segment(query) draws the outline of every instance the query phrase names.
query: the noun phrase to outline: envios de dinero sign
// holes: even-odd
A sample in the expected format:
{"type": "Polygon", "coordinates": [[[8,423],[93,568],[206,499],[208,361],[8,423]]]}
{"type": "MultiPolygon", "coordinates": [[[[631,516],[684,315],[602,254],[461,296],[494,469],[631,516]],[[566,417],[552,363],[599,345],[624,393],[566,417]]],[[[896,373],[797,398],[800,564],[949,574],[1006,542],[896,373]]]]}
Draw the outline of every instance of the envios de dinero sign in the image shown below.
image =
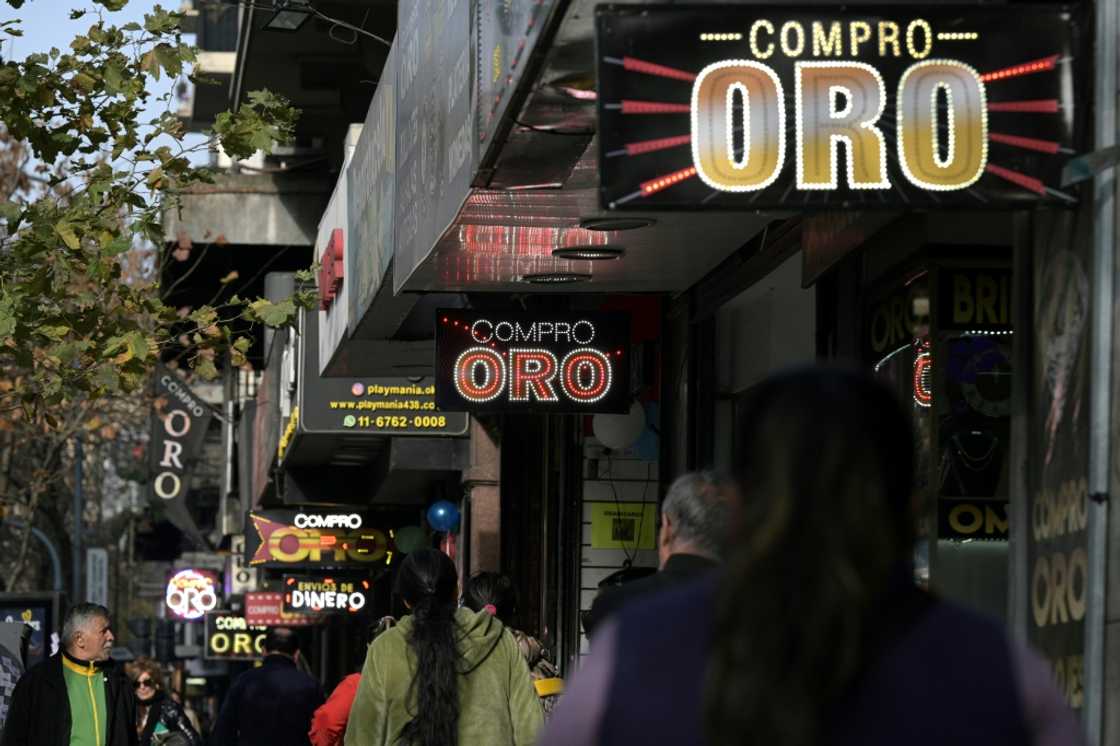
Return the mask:
{"type": "Polygon", "coordinates": [[[1006,206],[1039,201],[1070,205],[1077,195],[1060,189],[1060,173],[1069,155],[1079,150],[1086,124],[1082,92],[1092,81],[1075,68],[1087,55],[1085,26],[1078,12],[1059,6],[985,6],[932,3],[921,6],[819,6],[783,7],[752,4],[711,6],[601,6],[597,12],[601,200],[609,208],[755,209],[760,208],[1006,206]]]}

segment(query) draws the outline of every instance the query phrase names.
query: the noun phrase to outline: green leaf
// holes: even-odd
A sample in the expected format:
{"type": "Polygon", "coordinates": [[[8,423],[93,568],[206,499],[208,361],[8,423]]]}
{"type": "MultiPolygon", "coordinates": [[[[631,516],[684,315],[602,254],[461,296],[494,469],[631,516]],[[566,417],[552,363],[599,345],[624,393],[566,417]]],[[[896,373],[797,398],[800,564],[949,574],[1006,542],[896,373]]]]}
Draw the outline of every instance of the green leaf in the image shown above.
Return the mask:
{"type": "Polygon", "coordinates": [[[74,76],[71,83],[79,90],[87,93],[93,91],[97,83],[96,79],[86,73],[82,72],[74,76]]]}
{"type": "Polygon", "coordinates": [[[52,325],[48,326],[45,326],[38,329],[39,333],[53,340],[59,340],[63,338],[71,332],[71,327],[66,325],[52,325]]]}
{"type": "Polygon", "coordinates": [[[269,326],[278,327],[288,323],[295,315],[295,305],[291,299],[286,299],[278,303],[274,303],[266,299],[259,299],[249,304],[247,309],[252,317],[269,326]]]}
{"type": "Polygon", "coordinates": [[[198,356],[194,362],[194,369],[197,374],[205,380],[214,380],[219,376],[218,371],[212,359],[202,356],[198,356]]]}
{"type": "Polygon", "coordinates": [[[144,26],[145,30],[154,35],[163,35],[173,33],[179,29],[181,16],[179,14],[171,13],[163,9],[160,5],[156,5],[151,14],[144,15],[144,26]]]}
{"type": "Polygon", "coordinates": [[[129,352],[137,359],[143,361],[148,357],[149,351],[149,341],[141,332],[135,331],[126,335],[126,338],[129,352]]]}
{"type": "Polygon", "coordinates": [[[182,59],[177,50],[168,44],[160,43],[152,50],[158,63],[166,70],[169,76],[176,77],[182,72],[182,59]]]}
{"type": "Polygon", "coordinates": [[[118,11],[123,9],[127,4],[128,0],[94,0],[95,3],[101,5],[111,11],[118,11]]]}
{"type": "Polygon", "coordinates": [[[127,236],[118,236],[103,247],[102,252],[105,256],[114,257],[127,252],[131,247],[131,243],[127,236]]]}
{"type": "Polygon", "coordinates": [[[12,299],[5,295],[0,301],[0,340],[6,339],[15,333],[17,325],[17,320],[14,309],[12,299]]]}
{"type": "Polygon", "coordinates": [[[73,250],[80,249],[80,241],[78,237],[71,226],[64,222],[60,222],[55,227],[55,231],[68,247],[73,250]]]}
{"type": "Polygon", "coordinates": [[[22,207],[16,203],[8,202],[0,202],[0,218],[10,223],[16,222],[22,214],[22,207]]]}
{"type": "Polygon", "coordinates": [[[119,62],[110,62],[105,68],[103,74],[103,78],[108,92],[116,94],[122,92],[125,81],[125,74],[124,65],[119,62]]]}

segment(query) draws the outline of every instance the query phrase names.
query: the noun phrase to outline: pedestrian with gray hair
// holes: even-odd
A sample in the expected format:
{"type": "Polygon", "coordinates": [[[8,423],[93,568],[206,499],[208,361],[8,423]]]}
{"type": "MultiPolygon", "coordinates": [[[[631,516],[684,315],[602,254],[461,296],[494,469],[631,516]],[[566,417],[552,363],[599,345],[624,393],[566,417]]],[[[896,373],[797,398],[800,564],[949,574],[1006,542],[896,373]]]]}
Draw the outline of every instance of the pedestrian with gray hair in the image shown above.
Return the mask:
{"type": "Polygon", "coordinates": [[[603,621],[637,598],[671,588],[694,579],[715,568],[724,558],[734,496],[731,485],[719,475],[709,470],[684,474],[672,483],[661,505],[658,537],[659,572],[622,585],[602,588],[583,620],[584,629],[589,638],[603,621]]]}
{"type": "Polygon", "coordinates": [[[19,680],[14,691],[0,746],[137,746],[135,697],[124,672],[109,658],[114,639],[109,610],[97,604],[81,603],[71,607],[65,617],[62,632],[62,650],[33,667],[19,680]]]}

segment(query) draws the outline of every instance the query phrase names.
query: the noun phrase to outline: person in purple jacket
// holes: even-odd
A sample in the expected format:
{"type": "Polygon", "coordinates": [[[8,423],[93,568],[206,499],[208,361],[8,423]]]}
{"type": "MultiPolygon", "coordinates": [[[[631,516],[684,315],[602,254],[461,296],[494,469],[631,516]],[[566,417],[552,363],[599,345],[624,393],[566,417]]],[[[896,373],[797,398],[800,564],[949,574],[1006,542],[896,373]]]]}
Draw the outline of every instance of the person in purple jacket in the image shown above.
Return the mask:
{"type": "Polygon", "coordinates": [[[1060,697],[1041,658],[1009,639],[999,624],[916,588],[911,563],[915,532],[914,437],[909,416],[891,392],[864,374],[811,367],[771,378],[754,389],[744,412],[736,475],[742,501],[727,565],[701,581],[630,606],[602,628],[587,664],[578,672],[540,742],[542,746],[614,744],[817,746],[1074,746],[1083,740],[1076,720],[1060,697]]]}

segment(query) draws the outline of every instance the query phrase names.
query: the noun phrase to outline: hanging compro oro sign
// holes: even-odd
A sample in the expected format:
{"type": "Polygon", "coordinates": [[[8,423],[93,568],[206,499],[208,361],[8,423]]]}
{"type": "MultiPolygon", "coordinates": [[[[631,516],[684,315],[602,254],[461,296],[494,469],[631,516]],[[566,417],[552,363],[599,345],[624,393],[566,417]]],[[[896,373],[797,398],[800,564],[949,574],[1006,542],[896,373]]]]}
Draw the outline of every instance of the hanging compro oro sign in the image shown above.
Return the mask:
{"type": "Polygon", "coordinates": [[[279,568],[368,566],[374,563],[386,563],[391,559],[387,535],[370,523],[370,515],[345,508],[335,510],[309,509],[302,510],[253,511],[249,514],[244,548],[249,566],[279,568]]]}
{"type": "Polygon", "coordinates": [[[435,401],[440,410],[477,411],[628,412],[632,400],[630,386],[630,319],[626,314],[579,312],[534,312],[446,309],[436,311],[436,364],[435,401]]]}
{"type": "Polygon", "coordinates": [[[602,6],[597,10],[598,96],[602,204],[607,208],[642,209],[868,208],[887,209],[949,206],[982,208],[1035,202],[1072,203],[1077,196],[1059,190],[1061,169],[1084,135],[1083,91],[1092,81],[1076,69],[1085,55],[1086,27],[1079,13],[1063,6],[980,6],[936,3],[923,6],[781,6],[754,4],[705,6],[602,6]]]}

